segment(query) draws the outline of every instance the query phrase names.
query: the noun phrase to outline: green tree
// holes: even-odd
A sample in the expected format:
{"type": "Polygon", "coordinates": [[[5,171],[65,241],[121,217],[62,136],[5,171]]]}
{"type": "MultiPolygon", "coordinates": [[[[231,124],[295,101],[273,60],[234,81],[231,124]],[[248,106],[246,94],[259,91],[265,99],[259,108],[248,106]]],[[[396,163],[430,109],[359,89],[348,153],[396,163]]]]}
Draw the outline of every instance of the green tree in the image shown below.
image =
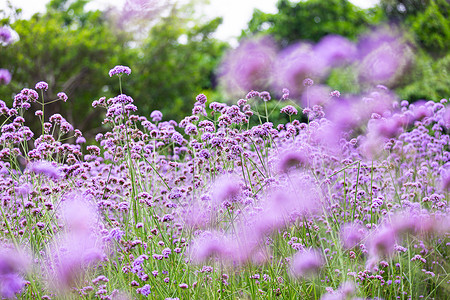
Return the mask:
{"type": "Polygon", "coordinates": [[[197,94],[206,90],[211,90],[215,88],[215,77],[214,72],[228,44],[213,38],[212,34],[222,22],[222,18],[217,18],[207,21],[194,21],[192,8],[188,7],[179,8],[173,7],[168,16],[161,19],[159,23],[151,28],[148,38],[144,42],[139,54],[139,58],[136,64],[137,75],[132,78],[135,82],[136,92],[135,96],[140,112],[147,116],[154,110],[162,110],[165,119],[171,118],[179,119],[191,110],[197,94]]]}
{"type": "Polygon", "coordinates": [[[20,40],[14,44],[4,49],[0,59],[0,64],[11,71],[13,79],[9,86],[0,87],[0,95],[10,101],[13,95],[25,87],[33,88],[36,82],[45,81],[49,84],[49,88],[45,95],[46,101],[55,99],[58,92],[63,91],[69,96],[67,103],[57,102],[53,103],[46,108],[46,118],[56,112],[60,113],[70,122],[82,130],[92,128],[93,124],[99,124],[98,120],[92,120],[99,116],[99,110],[92,110],[91,104],[93,100],[112,90],[116,82],[109,78],[107,74],[108,70],[118,63],[126,60],[126,38],[111,29],[105,15],[100,11],[85,11],[86,0],[77,0],[71,2],[67,0],[52,0],[47,6],[47,11],[43,14],[36,14],[28,20],[19,19],[10,25],[19,34],[20,40]]]}
{"type": "Polygon", "coordinates": [[[278,13],[272,14],[265,13],[259,10],[255,10],[252,18],[248,24],[248,28],[243,32],[243,36],[247,36],[259,33],[270,34],[283,46],[299,40],[308,40],[314,42],[329,34],[338,34],[353,39],[366,30],[371,25],[377,23],[382,16],[380,10],[374,9],[364,10],[357,7],[346,0],[313,0],[293,2],[286,0],[279,0],[277,4],[278,13]]]}

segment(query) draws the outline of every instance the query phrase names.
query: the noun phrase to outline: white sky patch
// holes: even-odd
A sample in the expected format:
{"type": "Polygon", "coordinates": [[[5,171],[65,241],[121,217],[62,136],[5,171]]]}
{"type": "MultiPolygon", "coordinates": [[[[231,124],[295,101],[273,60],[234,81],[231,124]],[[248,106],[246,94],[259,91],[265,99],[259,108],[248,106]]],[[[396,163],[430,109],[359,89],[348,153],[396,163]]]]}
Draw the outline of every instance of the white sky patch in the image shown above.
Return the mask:
{"type": "MultiPolygon", "coordinates": [[[[214,37],[236,44],[236,38],[241,34],[241,30],[244,29],[251,18],[255,8],[259,9],[264,12],[273,13],[277,12],[276,5],[277,0],[210,0],[210,4],[202,9],[207,19],[210,19],[219,16],[223,16],[223,22],[216,32],[214,37]]],[[[38,12],[44,12],[48,0],[12,0],[14,6],[23,9],[22,17],[26,19],[38,12]]],[[[110,6],[122,7],[125,0],[93,0],[85,6],[88,9],[104,9],[110,6]]],[[[371,7],[377,4],[380,0],[351,0],[352,3],[362,8],[366,8],[371,7]]],[[[0,8],[6,8],[6,1],[1,1],[0,8]]]]}

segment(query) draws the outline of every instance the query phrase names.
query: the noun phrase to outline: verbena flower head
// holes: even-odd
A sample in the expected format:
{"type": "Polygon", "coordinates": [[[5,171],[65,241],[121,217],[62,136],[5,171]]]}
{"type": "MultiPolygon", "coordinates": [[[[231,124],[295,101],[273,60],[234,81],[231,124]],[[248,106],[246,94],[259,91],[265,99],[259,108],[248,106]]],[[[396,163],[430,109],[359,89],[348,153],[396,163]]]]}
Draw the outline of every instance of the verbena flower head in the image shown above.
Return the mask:
{"type": "Polygon", "coordinates": [[[131,69],[129,67],[120,65],[118,65],[109,71],[109,76],[112,77],[113,75],[117,75],[120,76],[124,74],[129,75],[131,74],[131,69]]]}
{"type": "Polygon", "coordinates": [[[158,122],[162,120],[162,118],[163,114],[158,110],[154,110],[150,115],[151,119],[152,117],[152,122],[158,122]]]}
{"type": "Polygon", "coordinates": [[[40,90],[44,90],[45,92],[48,88],[48,84],[46,82],[42,81],[41,81],[37,83],[36,82],[35,89],[40,90]]]}
{"type": "Polygon", "coordinates": [[[295,114],[295,116],[298,112],[296,108],[291,105],[288,105],[280,109],[280,112],[283,113],[288,114],[286,115],[291,115],[295,114]]]}
{"type": "Polygon", "coordinates": [[[68,96],[63,92],[59,92],[57,95],[58,98],[64,102],[66,102],[68,100],[68,96]]]}
{"type": "Polygon", "coordinates": [[[12,77],[9,71],[10,70],[4,69],[0,69],[0,85],[6,85],[10,83],[12,77]]]}

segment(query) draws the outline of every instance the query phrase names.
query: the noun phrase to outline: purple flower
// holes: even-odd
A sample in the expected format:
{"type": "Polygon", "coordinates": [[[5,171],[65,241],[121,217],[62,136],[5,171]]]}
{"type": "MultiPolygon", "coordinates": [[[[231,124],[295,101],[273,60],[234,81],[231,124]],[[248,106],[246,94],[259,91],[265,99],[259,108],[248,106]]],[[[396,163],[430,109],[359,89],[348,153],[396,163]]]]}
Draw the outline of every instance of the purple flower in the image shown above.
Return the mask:
{"type": "Polygon", "coordinates": [[[162,118],[163,114],[158,110],[154,110],[150,115],[151,119],[152,117],[152,122],[158,122],[162,120],[162,118]]]}
{"type": "Polygon", "coordinates": [[[315,55],[321,58],[326,67],[331,67],[343,64],[344,63],[353,61],[356,57],[357,53],[357,49],[355,45],[344,37],[335,35],[328,35],[321,40],[314,48],[315,55]]]}
{"type": "Polygon", "coordinates": [[[130,75],[131,73],[131,69],[129,67],[120,65],[118,65],[109,71],[109,76],[112,77],[113,75],[117,75],[120,76],[124,74],[130,75]]]}
{"type": "Polygon", "coordinates": [[[119,241],[125,233],[119,228],[117,227],[111,230],[108,236],[107,241],[114,240],[119,241]]]}
{"type": "Polygon", "coordinates": [[[310,76],[320,76],[323,72],[324,67],[312,51],[312,47],[308,44],[298,43],[283,50],[278,54],[274,69],[275,88],[280,89],[286,87],[289,89],[291,97],[298,98],[302,93],[305,88],[303,85],[303,81],[310,76]]]}
{"type": "Polygon", "coordinates": [[[151,286],[148,284],[147,284],[142,287],[143,288],[138,289],[140,294],[146,297],[148,297],[150,295],[151,291],[151,286]]]}
{"type": "Polygon", "coordinates": [[[20,293],[23,288],[24,288],[25,284],[25,280],[20,276],[16,274],[11,274],[1,275],[0,273],[0,294],[1,298],[15,298],[16,294],[20,293]]]}
{"type": "Polygon", "coordinates": [[[4,249],[0,248],[0,298],[14,298],[16,294],[20,293],[25,285],[25,281],[21,275],[26,271],[28,264],[28,259],[24,254],[12,249],[4,249]]]}
{"type": "Polygon", "coordinates": [[[6,85],[10,83],[12,77],[10,73],[7,69],[0,69],[0,84],[6,85]]]}
{"type": "Polygon", "coordinates": [[[207,97],[203,94],[199,94],[198,96],[197,94],[196,101],[200,104],[205,104],[207,101],[207,97]]]}
{"type": "Polygon", "coordinates": [[[173,142],[177,143],[178,145],[182,145],[184,141],[184,140],[183,136],[179,133],[178,132],[174,132],[172,135],[171,140],[172,138],[173,142]]]}
{"type": "Polygon", "coordinates": [[[307,78],[303,80],[303,85],[307,87],[311,86],[315,83],[314,82],[311,78],[307,78]]]}
{"type": "Polygon", "coordinates": [[[310,250],[305,250],[296,254],[292,259],[291,266],[291,272],[294,277],[307,277],[313,275],[318,272],[324,263],[322,256],[318,251],[313,249],[308,249],[310,250]]]}
{"type": "Polygon", "coordinates": [[[61,100],[65,102],[68,100],[68,96],[63,92],[59,92],[57,95],[57,97],[61,100]]]}
{"type": "Polygon", "coordinates": [[[45,90],[45,92],[48,88],[48,84],[46,82],[42,81],[41,81],[37,83],[36,82],[35,89],[39,90],[39,89],[41,90],[45,90]]]}
{"type": "Polygon", "coordinates": [[[13,40],[12,31],[9,27],[5,26],[1,26],[3,27],[0,27],[0,44],[4,46],[6,46],[10,44],[13,40]]]}
{"type": "Polygon", "coordinates": [[[360,59],[359,70],[359,78],[365,82],[387,84],[392,82],[401,76],[403,72],[409,64],[411,60],[411,51],[409,47],[402,42],[402,37],[396,34],[394,28],[388,29],[379,29],[361,38],[358,45],[359,61],[360,59]]]}
{"type": "Polygon", "coordinates": [[[358,245],[364,237],[366,233],[366,229],[362,226],[358,224],[347,224],[341,227],[341,240],[343,245],[345,249],[350,249],[358,245]]]}
{"type": "Polygon", "coordinates": [[[179,287],[183,289],[187,289],[188,287],[189,286],[185,283],[181,283],[180,285],[179,283],[179,287]]]}
{"type": "Polygon", "coordinates": [[[45,175],[50,178],[55,180],[60,179],[61,175],[58,168],[53,164],[51,162],[45,161],[35,161],[37,162],[32,162],[27,165],[27,168],[32,172],[36,174],[41,174],[45,175]]]}
{"type": "Polygon", "coordinates": [[[271,97],[269,92],[265,91],[264,91],[259,94],[259,95],[262,100],[266,102],[271,100],[271,97]]]}
{"type": "Polygon", "coordinates": [[[280,155],[280,158],[278,166],[278,171],[282,173],[286,173],[293,167],[305,167],[309,165],[309,159],[307,154],[303,151],[286,151],[280,155]]]}
{"type": "Polygon", "coordinates": [[[242,93],[249,90],[256,89],[263,89],[268,87],[270,83],[270,73],[276,54],[276,48],[274,43],[271,38],[267,37],[251,40],[246,40],[241,43],[238,48],[228,53],[221,66],[220,73],[221,80],[229,92],[242,93]]]}
{"type": "Polygon", "coordinates": [[[280,109],[280,113],[284,113],[288,115],[290,115],[297,114],[298,112],[296,108],[291,105],[288,105],[280,109]]]}
{"type": "Polygon", "coordinates": [[[385,256],[389,255],[393,253],[395,244],[397,239],[396,231],[392,227],[388,226],[384,226],[377,230],[374,236],[371,237],[370,242],[371,251],[373,255],[380,256],[385,256]]]}

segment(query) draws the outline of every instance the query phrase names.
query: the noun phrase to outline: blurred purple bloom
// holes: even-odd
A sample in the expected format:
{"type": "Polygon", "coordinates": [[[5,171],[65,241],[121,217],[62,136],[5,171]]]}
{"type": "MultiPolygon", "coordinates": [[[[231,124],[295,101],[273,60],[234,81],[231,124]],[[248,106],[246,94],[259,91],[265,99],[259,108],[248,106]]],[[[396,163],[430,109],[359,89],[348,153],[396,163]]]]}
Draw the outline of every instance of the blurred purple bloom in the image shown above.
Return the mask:
{"type": "Polygon", "coordinates": [[[225,86],[230,93],[242,93],[251,90],[261,90],[270,86],[270,75],[276,54],[276,48],[272,38],[266,37],[257,39],[251,40],[246,40],[241,43],[238,48],[228,53],[223,62],[220,69],[220,77],[225,86]]]}
{"type": "Polygon", "coordinates": [[[215,181],[213,187],[213,200],[217,203],[221,203],[226,200],[236,201],[235,199],[240,193],[240,189],[239,182],[238,178],[231,176],[222,176],[215,181]]]}
{"type": "Polygon", "coordinates": [[[324,70],[323,62],[319,61],[319,59],[313,52],[311,45],[302,43],[299,43],[283,49],[278,55],[274,67],[275,89],[281,89],[286,87],[290,91],[290,95],[295,98],[299,97],[304,89],[303,81],[307,78],[321,76],[324,70]]]}
{"type": "Polygon", "coordinates": [[[61,208],[66,230],[65,234],[54,240],[53,246],[49,252],[49,266],[48,273],[55,288],[59,290],[63,291],[72,287],[82,280],[88,267],[92,266],[103,259],[104,255],[102,242],[99,236],[98,230],[100,222],[95,206],[91,204],[92,199],[89,195],[78,192],[75,192],[65,195],[61,208]]]}
{"type": "Polygon", "coordinates": [[[30,162],[27,166],[28,169],[32,172],[36,174],[43,174],[50,178],[55,180],[60,179],[61,175],[58,168],[53,164],[51,162],[45,161],[36,161],[34,162],[30,162]]]}
{"type": "Polygon", "coordinates": [[[334,66],[338,66],[344,63],[352,62],[356,57],[357,53],[357,49],[355,45],[347,39],[341,36],[335,35],[329,35],[321,39],[319,43],[315,45],[314,50],[316,56],[323,62],[324,66],[329,68],[334,66]]]}
{"type": "Polygon", "coordinates": [[[278,171],[282,173],[287,173],[291,168],[296,167],[301,167],[303,168],[308,166],[309,164],[309,158],[307,154],[303,151],[293,151],[289,150],[284,152],[280,155],[280,159],[278,165],[278,171]]]}
{"type": "Polygon", "coordinates": [[[395,244],[397,239],[397,235],[395,229],[390,226],[384,226],[379,228],[371,238],[369,242],[371,249],[371,253],[377,257],[382,256],[387,256],[393,253],[395,244]]]}
{"type": "Polygon", "coordinates": [[[303,93],[301,97],[301,101],[303,105],[308,107],[312,107],[315,105],[322,105],[326,103],[328,101],[330,93],[330,89],[328,86],[322,85],[315,85],[313,86],[309,85],[309,88],[303,93]]]}
{"type": "Polygon", "coordinates": [[[10,44],[13,40],[12,31],[9,27],[5,26],[1,26],[3,27],[0,27],[0,45],[6,46],[10,44]]]}
{"type": "Polygon", "coordinates": [[[0,69],[0,85],[6,85],[10,83],[12,77],[9,71],[10,70],[4,69],[0,69]]]}
{"type": "Polygon", "coordinates": [[[195,263],[199,263],[203,262],[212,256],[216,256],[221,257],[227,253],[227,245],[225,237],[221,234],[217,233],[205,232],[202,235],[196,238],[190,243],[189,254],[190,259],[195,263]]]}
{"type": "Polygon", "coordinates": [[[394,30],[379,29],[361,38],[358,44],[359,63],[359,77],[362,81],[377,84],[379,83],[387,85],[395,80],[401,75],[408,65],[411,60],[411,49],[402,40],[401,36],[394,33],[396,31],[394,30]]]}
{"type": "Polygon", "coordinates": [[[362,225],[358,224],[354,223],[356,224],[346,224],[342,226],[341,231],[341,240],[343,245],[345,249],[350,249],[358,245],[366,235],[366,230],[362,225]]]}
{"type": "Polygon", "coordinates": [[[294,277],[308,277],[318,272],[324,263],[322,256],[318,251],[313,249],[308,249],[310,250],[305,250],[297,253],[292,259],[290,269],[291,267],[291,272],[294,277]]]}
{"type": "Polygon", "coordinates": [[[15,298],[16,294],[20,293],[25,285],[25,281],[22,275],[26,270],[29,262],[27,258],[24,254],[12,249],[0,248],[0,298],[15,298]]]}

